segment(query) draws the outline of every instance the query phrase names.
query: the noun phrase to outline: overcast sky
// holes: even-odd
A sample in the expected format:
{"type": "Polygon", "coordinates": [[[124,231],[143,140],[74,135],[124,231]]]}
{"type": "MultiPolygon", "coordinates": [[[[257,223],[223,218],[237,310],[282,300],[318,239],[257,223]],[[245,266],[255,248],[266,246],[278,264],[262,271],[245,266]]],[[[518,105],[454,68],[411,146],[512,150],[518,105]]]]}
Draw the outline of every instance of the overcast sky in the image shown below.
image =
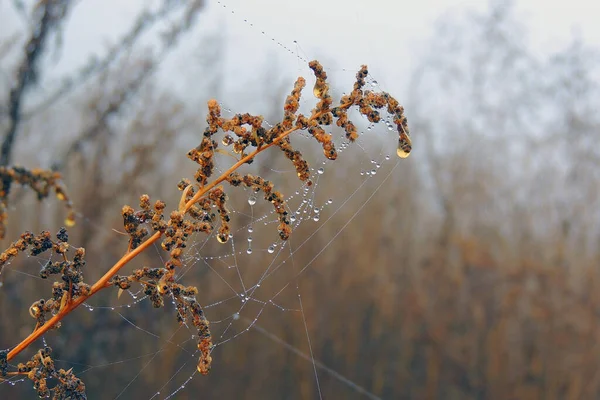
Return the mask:
{"type": "MultiPolygon", "coordinates": [[[[171,57],[180,58],[170,62],[171,68],[179,68],[182,59],[188,63],[191,49],[197,50],[199,37],[207,32],[220,32],[224,35],[228,49],[225,73],[234,76],[250,75],[253,69],[262,68],[275,53],[281,68],[288,71],[290,75],[306,74],[298,65],[298,59],[279,47],[276,42],[280,42],[309,59],[320,58],[324,64],[335,63],[337,67],[355,71],[362,63],[367,63],[372,73],[387,91],[402,91],[406,83],[406,76],[426,44],[436,20],[462,8],[485,9],[487,1],[463,0],[425,0],[415,1],[393,0],[251,0],[228,0],[219,2],[207,0],[208,7],[200,16],[198,30],[186,37],[185,44],[190,50],[179,51],[171,57]]],[[[60,62],[53,64],[54,72],[59,75],[82,65],[92,52],[101,55],[108,44],[113,43],[128,28],[143,5],[158,2],[142,0],[88,0],[78,2],[64,35],[64,47],[60,62]]],[[[560,47],[576,34],[589,44],[600,47],[600,1],[586,0],[557,1],[553,0],[516,0],[517,14],[529,29],[529,41],[535,51],[541,54],[560,47]]],[[[23,21],[13,14],[11,0],[0,0],[0,38],[23,28],[23,21]]]]}

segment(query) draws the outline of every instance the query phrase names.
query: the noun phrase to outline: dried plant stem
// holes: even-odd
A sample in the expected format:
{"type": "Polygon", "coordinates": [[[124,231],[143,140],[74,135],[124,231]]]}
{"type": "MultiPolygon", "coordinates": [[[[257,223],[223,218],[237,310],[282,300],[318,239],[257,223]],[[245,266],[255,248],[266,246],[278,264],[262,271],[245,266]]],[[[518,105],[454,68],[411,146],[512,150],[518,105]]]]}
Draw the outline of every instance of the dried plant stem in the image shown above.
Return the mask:
{"type": "MultiPolygon", "coordinates": [[[[100,290],[112,286],[107,282],[114,276],[126,265],[138,255],[162,237],[163,233],[159,231],[155,233],[133,250],[129,251],[118,260],[97,282],[92,285],[89,296],[82,296],[70,301],[55,315],[44,324],[36,329],[9,352],[7,356],[7,361],[11,360],[64,318],[68,314],[100,290]]],[[[227,179],[230,174],[265,150],[276,145],[282,140],[289,135],[300,128],[296,126],[281,134],[269,144],[264,145],[242,158],[216,179],[199,190],[186,204],[182,212],[187,213],[192,206],[196,203],[209,191],[217,185],[227,179]]],[[[308,120],[313,120],[321,116],[324,112],[314,112],[308,120]]]]}

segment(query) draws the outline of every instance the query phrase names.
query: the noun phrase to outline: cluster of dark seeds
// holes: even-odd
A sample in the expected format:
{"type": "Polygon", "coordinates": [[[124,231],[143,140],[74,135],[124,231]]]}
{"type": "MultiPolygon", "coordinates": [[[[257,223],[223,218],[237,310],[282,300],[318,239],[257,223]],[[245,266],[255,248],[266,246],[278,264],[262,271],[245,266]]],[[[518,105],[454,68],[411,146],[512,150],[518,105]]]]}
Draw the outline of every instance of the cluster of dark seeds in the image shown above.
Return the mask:
{"type": "MultiPolygon", "coordinates": [[[[85,265],[85,249],[76,247],[71,261],[67,256],[71,247],[68,242],[68,236],[65,228],[61,228],[56,235],[56,240],[52,240],[51,233],[44,231],[38,235],[27,232],[23,233],[18,241],[11,244],[9,248],[0,255],[0,268],[19,253],[28,250],[30,255],[37,256],[51,249],[54,254],[59,255],[59,261],[48,260],[41,268],[39,275],[42,279],[46,279],[51,275],[60,275],[61,279],[53,283],[52,297],[35,301],[29,308],[29,313],[36,321],[36,329],[45,324],[48,314],[55,315],[69,302],[81,296],[86,297],[91,294],[91,287],[83,281],[83,274],[82,270],[85,265]]],[[[61,327],[59,323],[52,328],[61,327]]]]}
{"type": "Polygon", "coordinates": [[[212,359],[210,353],[212,349],[212,339],[209,327],[209,322],[205,316],[202,308],[196,299],[198,291],[196,287],[185,287],[175,281],[175,270],[171,268],[154,268],[145,267],[133,271],[132,275],[124,276],[115,275],[109,283],[123,290],[129,289],[134,282],[141,284],[144,288],[144,292],[149,298],[155,309],[164,306],[164,297],[168,296],[174,300],[177,312],[177,321],[181,324],[190,321],[196,327],[198,335],[198,347],[200,354],[198,365],[198,371],[203,374],[207,374],[210,370],[212,359]]]}
{"type": "Polygon", "coordinates": [[[15,376],[23,376],[32,381],[34,389],[40,398],[46,398],[50,397],[54,400],[70,399],[75,400],[83,400],[87,399],[85,392],[85,385],[82,380],[78,378],[73,374],[72,369],[67,370],[55,368],[54,361],[51,356],[52,352],[51,348],[46,346],[35,353],[27,363],[19,363],[15,372],[8,373],[7,368],[7,357],[8,351],[0,351],[0,376],[5,378],[15,376]],[[56,383],[53,387],[49,387],[48,380],[56,383]]]}

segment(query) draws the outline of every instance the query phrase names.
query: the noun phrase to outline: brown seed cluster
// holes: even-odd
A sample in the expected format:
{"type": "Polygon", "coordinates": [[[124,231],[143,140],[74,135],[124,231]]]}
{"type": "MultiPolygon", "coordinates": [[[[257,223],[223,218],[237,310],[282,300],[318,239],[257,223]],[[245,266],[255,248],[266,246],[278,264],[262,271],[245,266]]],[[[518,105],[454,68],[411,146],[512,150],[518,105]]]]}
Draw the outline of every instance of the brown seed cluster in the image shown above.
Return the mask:
{"type": "Polygon", "coordinates": [[[332,110],[333,116],[337,118],[336,125],[345,129],[346,137],[351,141],[355,141],[358,137],[356,127],[352,122],[348,120],[347,111],[353,105],[359,107],[359,112],[366,117],[371,123],[377,123],[381,121],[381,116],[378,110],[387,106],[386,111],[393,116],[393,121],[396,126],[399,136],[398,151],[398,155],[403,158],[407,157],[410,153],[412,149],[412,145],[404,109],[395,98],[386,92],[378,93],[368,90],[362,90],[366,83],[365,79],[368,75],[368,68],[364,64],[356,75],[357,80],[354,85],[353,91],[348,95],[342,96],[340,106],[336,107],[332,110]]]}
{"type": "Polygon", "coordinates": [[[150,203],[150,197],[145,194],[140,197],[140,206],[141,210],[135,211],[132,207],[125,205],[122,209],[122,215],[124,222],[124,229],[130,237],[130,249],[134,249],[138,247],[141,242],[148,236],[148,230],[143,224],[150,223],[153,231],[158,231],[163,232],[166,228],[166,224],[164,220],[163,212],[165,207],[165,203],[159,200],[152,207],[150,203]]]}
{"type": "Polygon", "coordinates": [[[287,240],[291,233],[291,224],[285,206],[285,201],[282,194],[278,191],[274,191],[274,184],[260,177],[249,174],[242,176],[235,172],[227,176],[227,180],[232,186],[236,187],[242,185],[252,189],[255,192],[263,191],[264,195],[264,199],[272,203],[275,207],[275,211],[278,215],[279,222],[278,229],[279,235],[282,240],[287,240]]]}
{"type": "Polygon", "coordinates": [[[64,223],[69,227],[75,226],[75,216],[72,204],[67,196],[66,191],[61,181],[61,176],[58,172],[40,169],[29,170],[21,167],[13,166],[15,167],[0,167],[0,239],[4,238],[6,233],[7,209],[8,196],[14,183],[29,187],[36,192],[39,200],[41,200],[48,197],[51,190],[53,189],[58,199],[65,202],[67,210],[67,216],[64,223]]]}
{"type": "MultiPolygon", "coordinates": [[[[33,382],[33,386],[40,398],[44,398],[52,396],[52,399],[77,399],[82,400],[87,398],[85,392],[85,385],[82,380],[78,378],[73,374],[72,369],[67,370],[55,368],[54,361],[51,356],[52,350],[50,347],[45,347],[34,354],[30,360],[25,363],[18,363],[15,375],[24,375],[33,382]],[[55,386],[50,388],[47,383],[49,379],[56,382],[55,386]]],[[[0,368],[0,373],[3,377],[7,375],[6,369],[0,368]]]]}
{"type": "Polygon", "coordinates": [[[135,270],[130,276],[115,275],[109,283],[123,290],[129,289],[134,281],[143,285],[145,295],[147,295],[155,308],[161,308],[164,304],[164,297],[168,296],[174,300],[177,311],[177,320],[181,325],[191,319],[192,324],[196,327],[198,335],[198,347],[200,354],[198,365],[198,371],[203,374],[207,374],[210,370],[212,359],[210,353],[212,349],[212,338],[209,327],[209,322],[205,316],[202,308],[196,299],[198,291],[196,287],[189,286],[187,287],[175,282],[175,270],[171,268],[154,268],[145,267],[135,270]]]}
{"type": "MultiPolygon", "coordinates": [[[[41,268],[39,275],[42,279],[46,279],[51,275],[61,275],[61,279],[53,283],[52,297],[35,301],[29,308],[29,313],[36,321],[36,328],[44,325],[48,314],[55,315],[69,302],[81,296],[89,296],[91,291],[90,285],[84,282],[82,270],[85,265],[85,249],[76,247],[72,261],[68,259],[67,254],[71,247],[68,242],[68,236],[65,228],[61,228],[56,235],[56,241],[52,240],[51,233],[44,231],[36,236],[29,232],[25,232],[18,241],[12,243],[10,247],[0,255],[0,267],[4,265],[19,253],[28,250],[30,255],[36,256],[50,250],[60,256],[60,261],[48,260],[41,268]]],[[[54,328],[61,327],[59,322],[54,328]]]]}

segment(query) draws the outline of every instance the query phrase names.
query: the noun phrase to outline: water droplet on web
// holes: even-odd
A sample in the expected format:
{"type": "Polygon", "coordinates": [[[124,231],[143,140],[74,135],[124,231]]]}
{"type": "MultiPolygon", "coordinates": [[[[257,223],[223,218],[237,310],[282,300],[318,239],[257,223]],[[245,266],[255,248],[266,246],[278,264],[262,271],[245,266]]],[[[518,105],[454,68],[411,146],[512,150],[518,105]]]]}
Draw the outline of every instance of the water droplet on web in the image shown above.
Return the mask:
{"type": "Polygon", "coordinates": [[[372,170],[371,171],[371,175],[375,175],[376,174],[376,170],[374,169],[372,170]]]}
{"type": "Polygon", "coordinates": [[[95,310],[94,309],[93,307],[89,307],[88,309],[90,312],[95,310]]]}
{"type": "Polygon", "coordinates": [[[267,253],[273,254],[275,250],[274,246],[272,244],[271,246],[269,246],[267,251],[269,252],[267,253]]]}
{"type": "Polygon", "coordinates": [[[234,313],[233,316],[233,320],[239,320],[240,316],[239,313],[234,313]]]}
{"type": "Polygon", "coordinates": [[[252,233],[253,231],[253,227],[251,226],[249,226],[247,230],[249,232],[247,233],[252,233]]]}
{"type": "Polygon", "coordinates": [[[250,196],[248,199],[248,204],[252,206],[255,205],[257,200],[255,196],[250,196]]]}
{"type": "Polygon", "coordinates": [[[328,199],[327,203],[330,204],[332,204],[333,200],[331,199],[332,198],[328,199]]]}
{"type": "Polygon", "coordinates": [[[320,218],[318,214],[314,216],[313,219],[315,222],[318,222],[320,218]]]}
{"type": "Polygon", "coordinates": [[[381,166],[380,162],[379,164],[378,162],[376,165],[376,168],[380,168],[381,166]]]}
{"type": "Polygon", "coordinates": [[[252,237],[248,237],[247,240],[248,242],[252,242],[253,238],[252,240],[252,237]]]}
{"type": "Polygon", "coordinates": [[[390,160],[390,156],[388,155],[386,155],[385,158],[386,160],[390,160]]]}
{"type": "Polygon", "coordinates": [[[252,248],[248,248],[247,250],[247,254],[252,254],[252,248]]]}
{"type": "Polygon", "coordinates": [[[319,213],[320,211],[321,210],[317,207],[316,207],[312,210],[316,213],[319,213]]]}
{"type": "Polygon", "coordinates": [[[295,222],[296,220],[296,216],[294,215],[293,214],[290,218],[291,223],[292,222],[295,222]]]}
{"type": "Polygon", "coordinates": [[[324,172],[324,168],[319,168],[317,171],[318,174],[323,174],[324,172]]]}

